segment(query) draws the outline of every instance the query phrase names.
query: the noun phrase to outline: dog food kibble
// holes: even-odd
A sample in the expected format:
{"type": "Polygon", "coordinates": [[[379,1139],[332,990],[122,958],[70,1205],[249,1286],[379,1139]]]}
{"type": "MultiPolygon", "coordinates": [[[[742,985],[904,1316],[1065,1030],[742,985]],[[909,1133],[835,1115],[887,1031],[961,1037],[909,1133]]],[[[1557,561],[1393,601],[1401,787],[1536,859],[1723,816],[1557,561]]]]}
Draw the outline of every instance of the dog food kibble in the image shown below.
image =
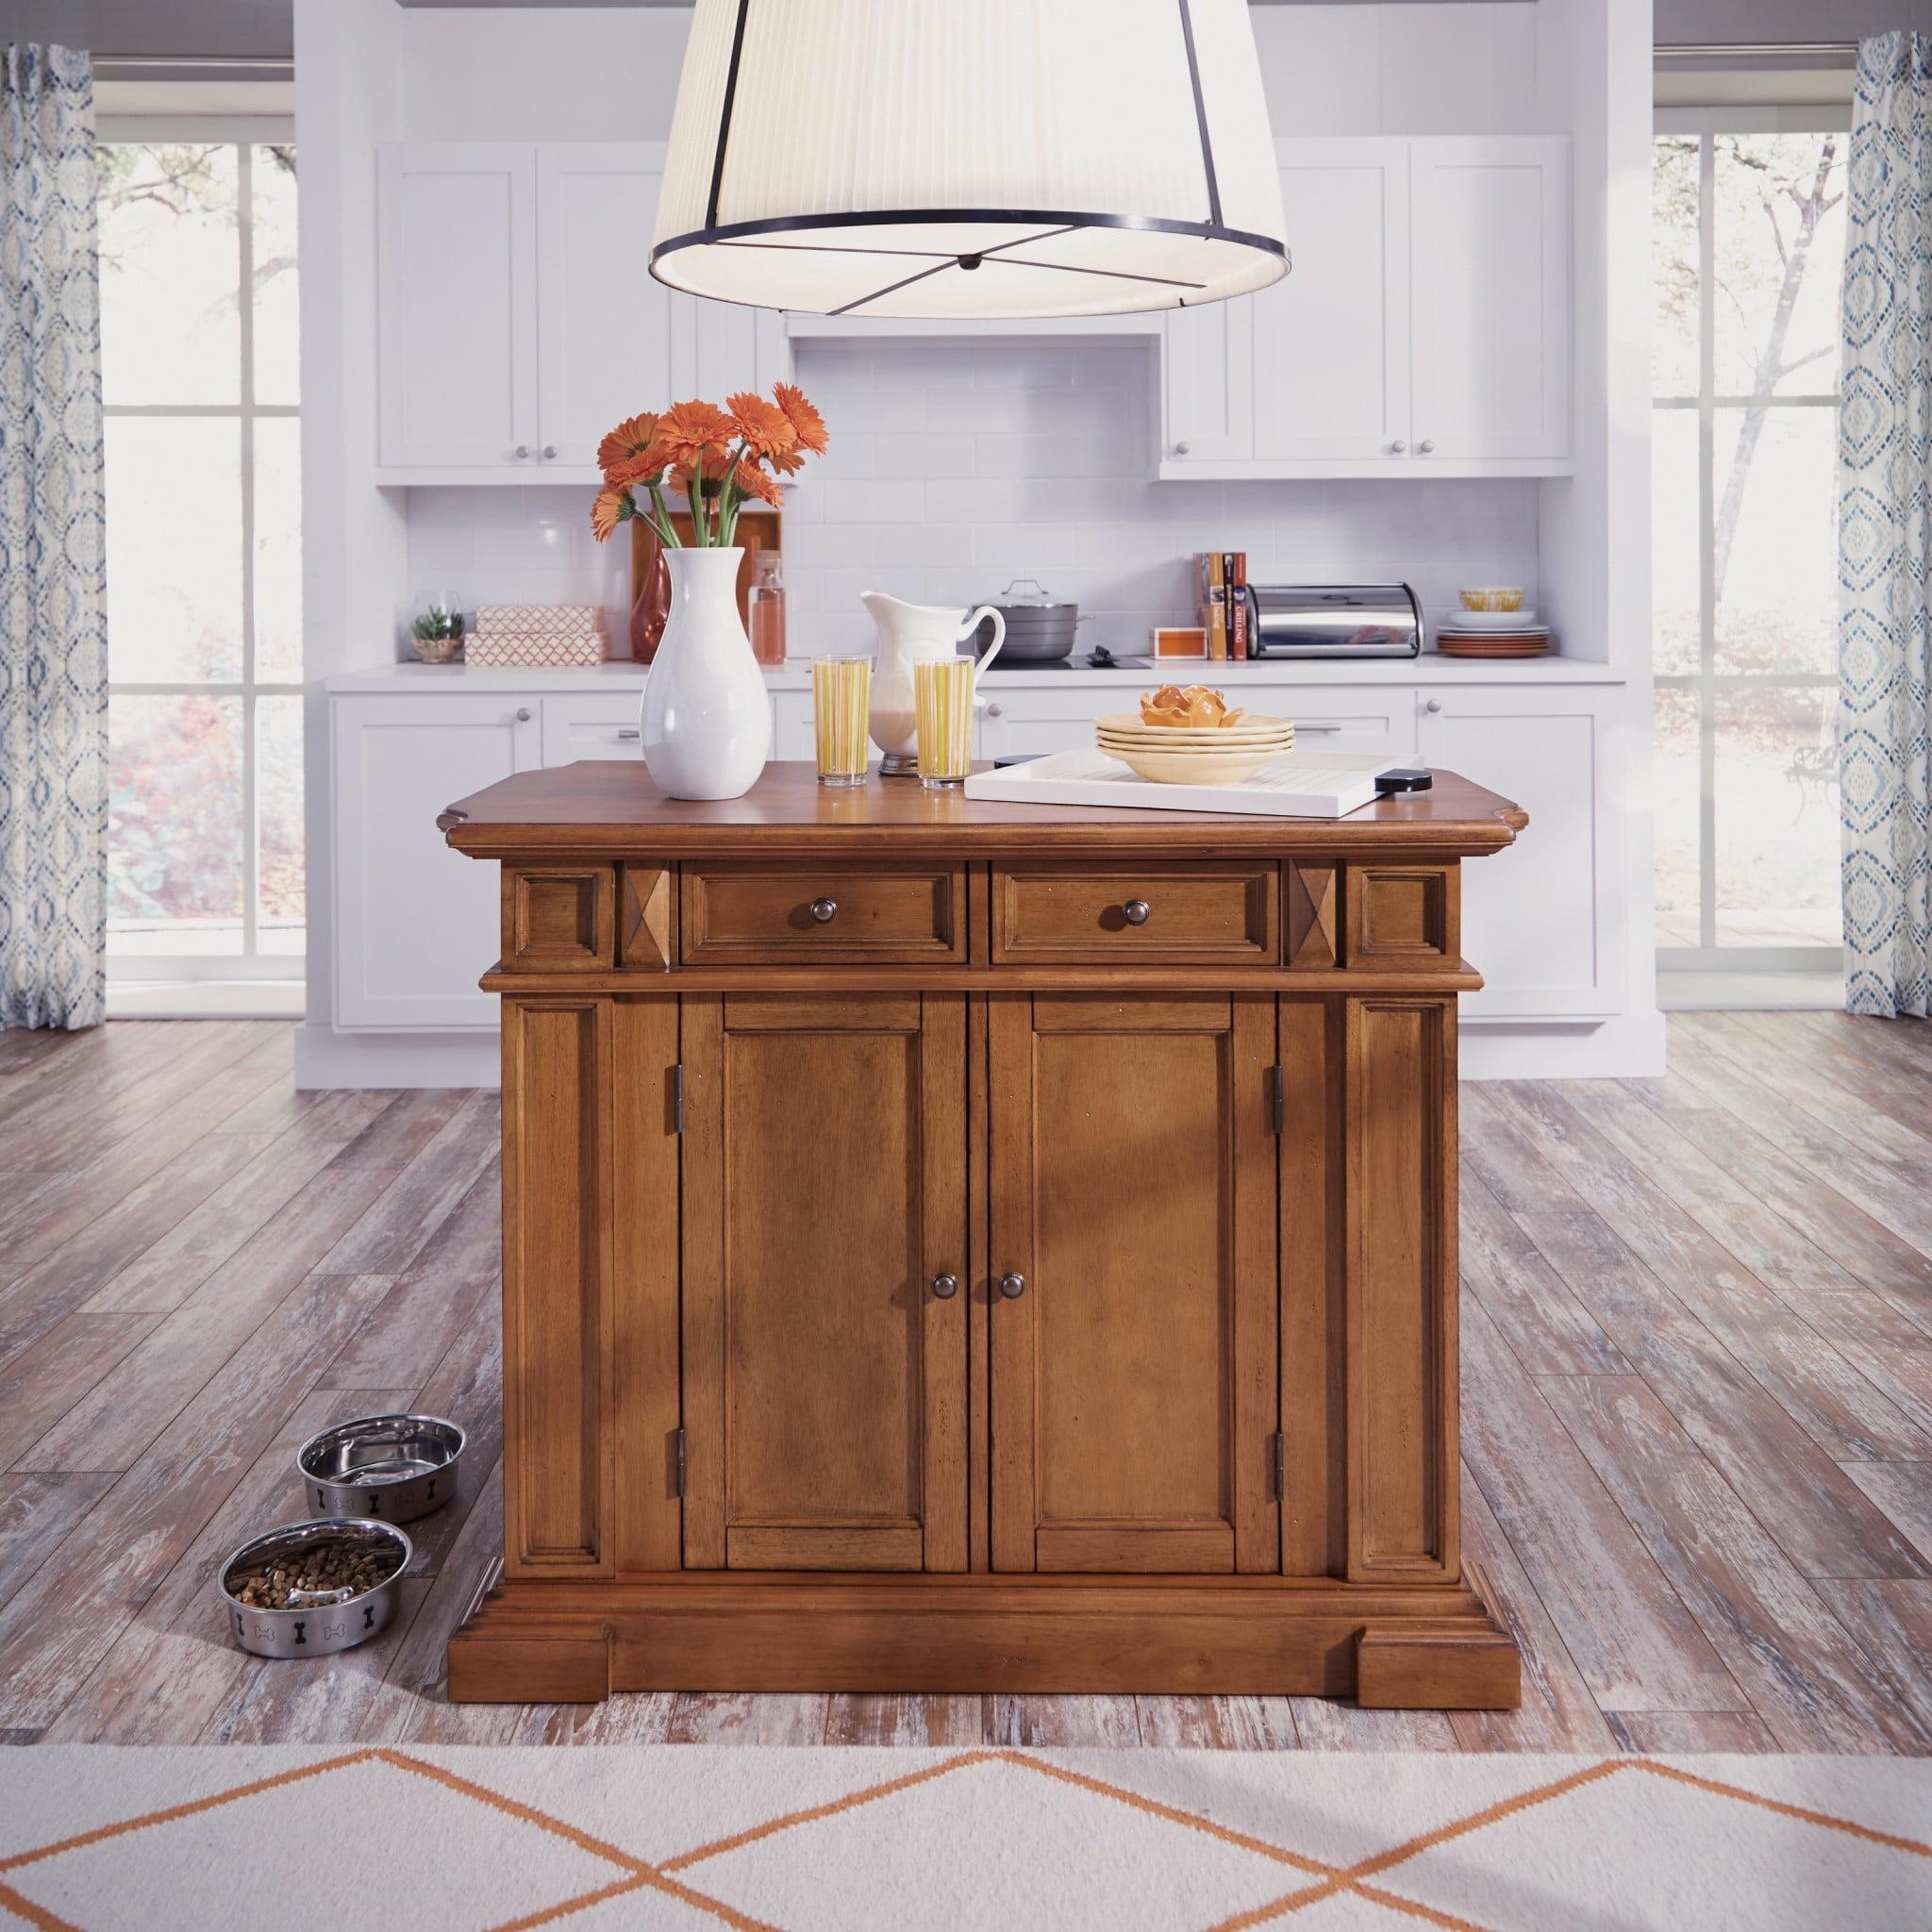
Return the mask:
{"type": "Polygon", "coordinates": [[[400,1552],[334,1543],[295,1554],[230,1578],[227,1588],[236,1600],[247,1607],[282,1609],[337,1603],[369,1591],[394,1574],[400,1552]]]}

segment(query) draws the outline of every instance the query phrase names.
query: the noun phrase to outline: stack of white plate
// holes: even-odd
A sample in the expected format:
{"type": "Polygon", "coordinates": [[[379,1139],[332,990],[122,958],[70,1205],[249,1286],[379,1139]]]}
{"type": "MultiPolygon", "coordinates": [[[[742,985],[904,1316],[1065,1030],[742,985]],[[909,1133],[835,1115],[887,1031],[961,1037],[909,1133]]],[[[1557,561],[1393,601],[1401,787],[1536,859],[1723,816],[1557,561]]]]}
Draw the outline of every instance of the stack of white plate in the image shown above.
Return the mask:
{"type": "Polygon", "coordinates": [[[1150,781],[1185,784],[1238,783],[1255,774],[1265,763],[1293,749],[1292,721],[1247,713],[1231,724],[1217,727],[1150,725],[1138,714],[1109,714],[1095,721],[1098,748],[1150,781]]]}

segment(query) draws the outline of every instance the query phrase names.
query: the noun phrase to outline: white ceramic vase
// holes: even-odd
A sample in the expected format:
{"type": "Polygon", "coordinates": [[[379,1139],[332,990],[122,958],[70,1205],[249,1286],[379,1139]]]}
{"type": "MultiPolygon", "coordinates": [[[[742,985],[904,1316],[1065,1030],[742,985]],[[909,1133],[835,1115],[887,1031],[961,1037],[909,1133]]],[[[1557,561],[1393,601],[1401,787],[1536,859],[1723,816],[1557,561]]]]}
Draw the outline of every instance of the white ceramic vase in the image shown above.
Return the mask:
{"type": "Polygon", "coordinates": [[[671,578],[672,603],[666,628],[648,673],[641,701],[641,754],[654,780],[669,796],[719,801],[748,792],[763,770],[771,749],[771,707],[765,684],[738,611],[736,587],[742,551],[735,547],[684,547],[664,552],[671,578]]]}

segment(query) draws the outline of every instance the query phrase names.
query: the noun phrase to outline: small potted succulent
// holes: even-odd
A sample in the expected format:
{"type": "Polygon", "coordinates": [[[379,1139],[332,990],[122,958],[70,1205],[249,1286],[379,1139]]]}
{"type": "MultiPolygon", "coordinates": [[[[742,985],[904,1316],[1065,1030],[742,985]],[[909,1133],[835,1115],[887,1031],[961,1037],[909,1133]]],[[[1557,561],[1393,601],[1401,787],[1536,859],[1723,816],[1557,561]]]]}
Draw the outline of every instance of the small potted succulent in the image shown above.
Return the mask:
{"type": "Polygon", "coordinates": [[[412,636],[416,655],[425,663],[440,665],[451,662],[463,643],[464,623],[461,613],[450,608],[446,600],[441,600],[412,621],[412,636]]]}

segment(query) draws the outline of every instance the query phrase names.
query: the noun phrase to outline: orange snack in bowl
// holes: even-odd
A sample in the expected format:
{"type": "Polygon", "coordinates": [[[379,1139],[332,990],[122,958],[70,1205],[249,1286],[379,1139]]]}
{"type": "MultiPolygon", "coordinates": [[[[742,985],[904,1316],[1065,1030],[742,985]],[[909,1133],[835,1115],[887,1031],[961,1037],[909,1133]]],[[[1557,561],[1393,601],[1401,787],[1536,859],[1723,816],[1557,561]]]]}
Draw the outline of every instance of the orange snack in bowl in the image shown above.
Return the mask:
{"type": "Polygon", "coordinates": [[[1244,708],[1228,709],[1224,691],[1202,685],[1176,686],[1170,684],[1141,697],[1141,716],[1146,725],[1183,728],[1224,728],[1238,723],[1244,715],[1244,708]]]}

